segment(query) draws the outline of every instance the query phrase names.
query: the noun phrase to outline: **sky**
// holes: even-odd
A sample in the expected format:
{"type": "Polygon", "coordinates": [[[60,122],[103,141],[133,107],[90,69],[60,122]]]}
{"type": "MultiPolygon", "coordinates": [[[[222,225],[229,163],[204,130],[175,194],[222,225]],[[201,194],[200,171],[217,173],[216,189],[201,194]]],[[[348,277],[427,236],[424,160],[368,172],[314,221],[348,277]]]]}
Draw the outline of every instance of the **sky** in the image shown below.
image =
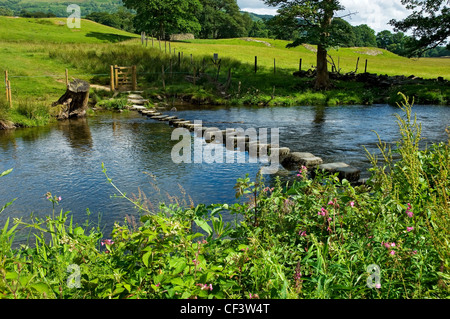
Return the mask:
{"type": "MultiPolygon", "coordinates": [[[[355,12],[357,13],[343,19],[354,25],[366,24],[377,32],[384,30],[388,30],[393,31],[393,28],[387,23],[392,19],[402,19],[408,16],[408,12],[402,4],[400,0],[341,0],[341,4],[345,7],[345,11],[339,12],[335,16],[342,16],[350,12],[355,12]]],[[[238,5],[242,11],[252,12],[259,14],[267,14],[276,15],[276,8],[266,6],[262,0],[237,0],[238,5]]]]}

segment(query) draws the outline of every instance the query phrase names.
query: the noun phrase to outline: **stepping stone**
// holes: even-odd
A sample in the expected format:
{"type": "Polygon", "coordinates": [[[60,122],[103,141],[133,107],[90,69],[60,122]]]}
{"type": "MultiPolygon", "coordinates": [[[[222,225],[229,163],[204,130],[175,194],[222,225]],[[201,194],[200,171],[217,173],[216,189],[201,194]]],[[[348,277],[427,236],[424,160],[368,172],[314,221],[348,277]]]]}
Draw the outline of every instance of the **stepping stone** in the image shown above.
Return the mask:
{"type": "Polygon", "coordinates": [[[290,149],[287,147],[279,147],[278,145],[275,147],[270,147],[270,156],[271,156],[273,152],[277,150],[278,152],[278,159],[280,162],[290,154],[290,149]]]}
{"type": "Polygon", "coordinates": [[[155,116],[159,116],[163,114],[162,113],[156,112],[152,112],[145,114],[149,117],[155,116]]]}
{"type": "Polygon", "coordinates": [[[180,118],[173,118],[175,119],[170,119],[168,120],[169,124],[173,125],[173,123],[181,121],[185,121],[184,119],[180,118]]]}
{"type": "Polygon", "coordinates": [[[151,116],[151,118],[157,120],[161,120],[169,116],[167,115],[153,115],[155,116],[151,116]]]}
{"type": "Polygon", "coordinates": [[[143,100],[143,97],[140,95],[136,94],[132,94],[128,96],[128,99],[137,100],[143,100]]]}
{"type": "Polygon", "coordinates": [[[152,114],[157,113],[155,110],[150,110],[147,109],[143,110],[140,112],[144,115],[152,114]]]}
{"type": "Polygon", "coordinates": [[[189,124],[185,124],[184,127],[188,128],[190,131],[194,131],[197,128],[201,128],[202,126],[202,124],[193,124],[187,123],[189,124]]]}
{"type": "Polygon", "coordinates": [[[293,152],[289,154],[282,160],[282,162],[281,163],[283,167],[290,170],[294,170],[298,169],[302,166],[307,166],[305,167],[310,168],[319,165],[323,163],[322,159],[310,153],[304,152],[293,152]]]}
{"type": "Polygon", "coordinates": [[[139,105],[143,105],[149,102],[149,100],[139,99],[128,99],[128,103],[136,104],[139,105]]]}
{"type": "Polygon", "coordinates": [[[212,127],[208,127],[204,132],[203,136],[206,142],[209,143],[217,139],[217,137],[222,136],[223,138],[222,131],[217,128],[212,127]]]}
{"type": "MultiPolygon", "coordinates": [[[[323,171],[327,174],[332,174],[339,173],[338,177],[340,180],[345,179],[346,179],[350,182],[358,182],[358,181],[360,177],[360,170],[349,165],[345,163],[339,162],[338,163],[334,163],[322,164],[318,166],[318,169],[323,171]]],[[[316,174],[314,169],[312,172],[312,177],[314,178],[316,174]]]]}
{"type": "Polygon", "coordinates": [[[189,124],[192,122],[188,121],[175,121],[171,123],[173,124],[172,125],[176,127],[183,127],[187,124],[189,124]]]}
{"type": "Polygon", "coordinates": [[[168,121],[178,119],[176,116],[168,116],[164,118],[163,121],[168,121]]]}
{"type": "Polygon", "coordinates": [[[141,105],[134,105],[130,108],[133,110],[145,110],[146,108],[145,106],[141,105]]]}

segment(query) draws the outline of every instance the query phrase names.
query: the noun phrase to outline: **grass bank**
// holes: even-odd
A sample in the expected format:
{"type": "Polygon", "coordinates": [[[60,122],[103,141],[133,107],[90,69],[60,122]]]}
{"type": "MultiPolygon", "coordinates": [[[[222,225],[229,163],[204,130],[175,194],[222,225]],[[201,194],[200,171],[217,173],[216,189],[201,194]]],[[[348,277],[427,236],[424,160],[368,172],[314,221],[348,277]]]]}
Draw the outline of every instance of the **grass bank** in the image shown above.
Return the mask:
{"type": "MultiPolygon", "coordinates": [[[[285,48],[287,41],[263,39],[192,40],[187,42],[161,42],[149,40],[146,45],[142,45],[138,36],[95,23],[88,20],[83,20],[81,29],[69,29],[62,18],[37,19],[0,17],[0,69],[8,70],[12,88],[13,105],[11,109],[3,107],[1,113],[3,117],[23,126],[40,125],[51,120],[51,116],[36,116],[40,111],[28,111],[28,116],[19,111],[19,104],[32,104],[42,110],[41,104],[48,106],[62,95],[65,89],[65,69],[69,70],[69,78],[81,78],[93,84],[109,86],[110,65],[137,65],[138,75],[138,86],[152,102],[169,104],[177,101],[187,103],[274,106],[307,105],[338,105],[384,103],[395,104],[398,100],[397,92],[401,91],[412,97],[420,104],[449,104],[450,88],[446,82],[430,82],[408,85],[399,85],[384,89],[367,86],[360,82],[336,81],[334,89],[320,92],[312,90],[311,79],[291,76],[293,72],[298,70],[301,58],[303,71],[315,65],[315,47],[307,45],[289,49],[285,48]],[[212,59],[214,52],[219,55],[220,65],[212,59]],[[258,57],[256,74],[254,67],[255,56],[258,57]],[[165,72],[163,88],[162,68],[165,72]],[[195,85],[193,79],[195,73],[196,77],[195,85]]],[[[358,72],[363,71],[366,58],[368,61],[368,72],[391,75],[414,75],[425,79],[441,77],[450,81],[450,59],[406,59],[384,50],[373,48],[343,48],[329,52],[342,73],[356,70],[356,59],[360,59],[358,72]]],[[[97,99],[111,99],[113,94],[92,89],[93,105],[97,99]]]]}
{"type": "MultiPolygon", "coordinates": [[[[447,299],[450,293],[449,198],[449,142],[431,146],[428,150],[419,151],[421,127],[415,120],[409,105],[404,104],[404,114],[397,117],[401,137],[392,151],[381,140],[379,145],[384,162],[381,167],[373,154],[367,154],[373,165],[367,185],[355,187],[345,180],[319,174],[312,180],[306,168],[301,168],[296,181],[283,185],[279,182],[272,188],[265,186],[263,179],[240,178],[235,186],[236,196],[246,198],[242,204],[229,205],[225,203],[208,206],[185,207],[161,204],[158,209],[149,210],[143,198],[134,202],[140,213],[140,221],[118,221],[111,234],[103,234],[97,226],[88,221],[82,225],[74,225],[68,212],[55,212],[61,199],[55,194],[46,194],[53,213],[46,218],[28,221],[8,218],[0,233],[0,297],[13,299],[36,298],[63,299],[192,299],[447,299]],[[28,232],[31,228],[35,233],[26,244],[14,247],[14,237],[20,232],[28,232]],[[235,222],[224,224],[222,216],[225,212],[236,216],[235,222]],[[391,160],[394,153],[400,157],[398,161],[391,160]]],[[[10,202],[0,209],[0,213],[7,213],[10,202]]],[[[104,167],[105,179],[115,187],[104,167]]],[[[129,199],[115,188],[124,199],[129,199]]]]}

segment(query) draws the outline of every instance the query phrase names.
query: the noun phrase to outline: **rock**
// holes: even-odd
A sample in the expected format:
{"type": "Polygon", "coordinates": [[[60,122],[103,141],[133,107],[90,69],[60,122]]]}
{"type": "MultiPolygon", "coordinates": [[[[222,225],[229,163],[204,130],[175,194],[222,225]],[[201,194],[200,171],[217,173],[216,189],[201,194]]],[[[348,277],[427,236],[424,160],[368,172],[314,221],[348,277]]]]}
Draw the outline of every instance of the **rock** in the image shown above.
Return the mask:
{"type": "Polygon", "coordinates": [[[305,166],[309,168],[319,165],[323,163],[322,159],[310,153],[304,152],[293,152],[289,154],[281,161],[282,166],[288,169],[293,170],[299,169],[301,166],[305,166]]]}
{"type": "Polygon", "coordinates": [[[6,120],[0,120],[0,130],[5,130],[14,129],[16,128],[14,123],[10,121],[6,120]]]}
{"type": "MultiPolygon", "coordinates": [[[[358,181],[360,177],[360,170],[349,165],[345,163],[339,162],[338,163],[334,163],[322,164],[318,166],[318,169],[324,171],[325,174],[333,174],[337,172],[338,176],[339,180],[346,179],[350,182],[358,182],[358,181]]],[[[315,170],[313,170],[312,173],[312,177],[314,178],[316,174],[315,170]]]]}
{"type": "Polygon", "coordinates": [[[276,146],[278,147],[271,146],[270,149],[270,154],[268,155],[272,156],[272,153],[276,151],[278,151],[278,161],[281,162],[290,154],[290,149],[287,147],[282,147],[276,146]]]}
{"type": "Polygon", "coordinates": [[[172,107],[170,110],[170,111],[175,112],[177,111],[177,108],[176,107],[172,107]]]}
{"type": "Polygon", "coordinates": [[[144,98],[140,95],[136,94],[131,94],[127,97],[130,99],[135,100],[141,100],[144,98]]]}

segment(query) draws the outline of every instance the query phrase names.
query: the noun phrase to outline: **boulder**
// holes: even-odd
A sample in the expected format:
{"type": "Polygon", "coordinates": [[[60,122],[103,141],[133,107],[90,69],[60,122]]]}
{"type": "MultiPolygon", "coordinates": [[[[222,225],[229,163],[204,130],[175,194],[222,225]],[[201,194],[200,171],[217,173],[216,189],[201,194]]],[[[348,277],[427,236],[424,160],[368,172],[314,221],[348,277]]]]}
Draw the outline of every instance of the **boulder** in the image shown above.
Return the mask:
{"type": "Polygon", "coordinates": [[[309,168],[319,165],[323,163],[323,161],[321,158],[314,155],[310,153],[304,152],[292,152],[283,158],[282,163],[281,161],[282,166],[286,168],[287,169],[294,170],[298,169],[302,166],[309,168]]]}
{"type": "MultiPolygon", "coordinates": [[[[345,179],[346,179],[350,182],[354,183],[359,181],[360,177],[360,170],[345,163],[339,162],[337,163],[332,163],[322,164],[318,166],[318,170],[322,170],[325,174],[333,174],[338,173],[338,177],[340,180],[345,179]]],[[[312,173],[312,178],[314,178],[316,174],[315,170],[313,170],[312,173]]]]}

